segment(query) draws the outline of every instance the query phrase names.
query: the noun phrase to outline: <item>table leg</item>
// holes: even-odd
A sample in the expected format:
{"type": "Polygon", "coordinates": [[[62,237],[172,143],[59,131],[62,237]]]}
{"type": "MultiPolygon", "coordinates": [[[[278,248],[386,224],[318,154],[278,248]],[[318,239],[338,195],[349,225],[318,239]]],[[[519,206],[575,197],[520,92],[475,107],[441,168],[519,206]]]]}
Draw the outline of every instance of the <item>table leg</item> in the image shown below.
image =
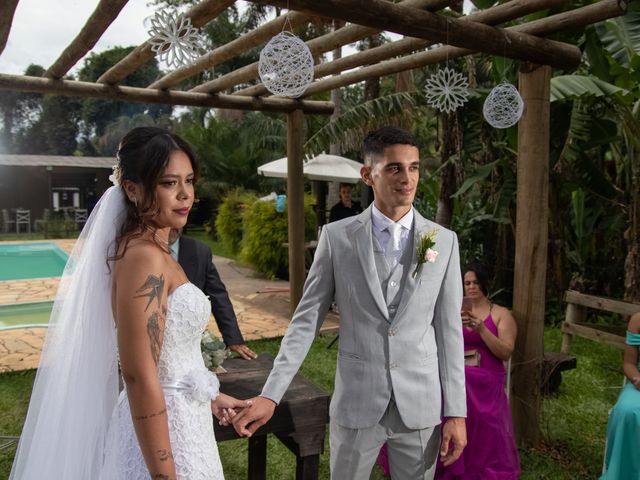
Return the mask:
{"type": "Polygon", "coordinates": [[[248,455],[248,480],[266,480],[266,467],[267,445],[267,435],[252,436],[248,440],[249,444],[248,455]]]}

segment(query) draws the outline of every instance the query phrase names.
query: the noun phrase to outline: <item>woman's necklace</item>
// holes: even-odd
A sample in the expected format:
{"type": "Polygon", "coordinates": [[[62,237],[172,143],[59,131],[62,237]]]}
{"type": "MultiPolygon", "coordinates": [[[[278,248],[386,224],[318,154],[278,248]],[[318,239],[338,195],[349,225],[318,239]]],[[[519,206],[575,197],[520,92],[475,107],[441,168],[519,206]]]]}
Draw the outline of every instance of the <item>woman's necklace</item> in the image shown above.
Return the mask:
{"type": "Polygon", "coordinates": [[[152,232],[155,239],[164,247],[168,249],[169,249],[169,242],[161,237],[157,234],[157,231],[154,231],[150,226],[146,225],[145,224],[145,228],[152,232]]]}

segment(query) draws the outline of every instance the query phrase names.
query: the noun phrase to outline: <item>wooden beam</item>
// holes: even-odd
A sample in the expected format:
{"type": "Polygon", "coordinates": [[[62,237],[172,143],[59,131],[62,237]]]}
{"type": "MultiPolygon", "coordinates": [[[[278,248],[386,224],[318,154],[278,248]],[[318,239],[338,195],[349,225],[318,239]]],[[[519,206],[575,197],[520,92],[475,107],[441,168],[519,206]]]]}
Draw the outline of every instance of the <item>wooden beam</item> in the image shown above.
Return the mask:
{"type": "MultiPolygon", "coordinates": [[[[314,57],[333,50],[337,48],[357,41],[380,32],[379,29],[371,28],[358,25],[348,25],[333,32],[321,36],[306,42],[314,57]]],[[[226,90],[238,84],[251,81],[258,77],[258,62],[253,63],[191,89],[191,91],[212,93],[226,90]]],[[[443,8],[451,3],[451,0],[404,0],[399,4],[435,11],[443,8]]]]}
{"type": "Polygon", "coordinates": [[[3,74],[0,74],[0,90],[10,90],[69,96],[92,97],[126,102],[177,105],[245,110],[283,112],[298,110],[308,113],[319,114],[331,114],[333,110],[333,103],[327,102],[288,99],[276,97],[263,98],[185,92],[168,90],[156,90],[144,88],[118,86],[96,83],[3,74]]]}
{"type": "Polygon", "coordinates": [[[165,89],[173,86],[188,78],[197,74],[205,69],[213,67],[250,49],[266,42],[282,31],[285,23],[292,28],[308,23],[312,16],[297,12],[293,12],[288,15],[282,15],[270,21],[232,41],[215,49],[200,57],[190,65],[180,68],[166,75],[149,86],[149,88],[165,89]]]}
{"type": "MultiPolygon", "coordinates": [[[[586,318],[587,309],[585,307],[572,303],[568,303],[566,309],[565,320],[564,324],[583,322],[586,318]]],[[[572,337],[571,333],[564,332],[562,338],[561,349],[561,353],[565,354],[569,354],[571,345],[572,337]]]]}
{"type": "Polygon", "coordinates": [[[290,305],[292,316],[301,298],[305,279],[304,210],[303,146],[304,142],[304,116],[302,110],[296,110],[288,114],[287,137],[287,193],[288,227],[290,305]]]}
{"type": "MultiPolygon", "coordinates": [[[[406,70],[417,68],[455,58],[477,53],[476,50],[448,46],[417,53],[400,58],[361,68],[356,71],[350,72],[315,82],[309,86],[303,95],[305,97],[363,81],[369,78],[390,75],[406,70]]],[[[531,22],[506,29],[515,32],[523,31],[527,33],[544,36],[566,29],[579,27],[624,14],[624,10],[620,6],[617,0],[604,0],[598,3],[531,22]]]]}
{"type": "Polygon", "coordinates": [[[2,53],[6,46],[12,23],[14,14],[19,0],[5,0],[2,2],[0,2],[0,54],[2,53]]]}
{"type": "Polygon", "coordinates": [[[625,337],[587,326],[574,323],[568,323],[566,322],[562,324],[561,331],[566,335],[575,335],[615,347],[623,350],[626,346],[625,337]]]}
{"type": "Polygon", "coordinates": [[[579,65],[581,58],[581,51],[575,46],[556,41],[538,38],[531,35],[502,30],[494,27],[438,15],[414,8],[396,4],[383,0],[324,0],[320,2],[313,0],[249,0],[257,3],[278,5],[305,12],[335,18],[408,36],[421,38],[463,48],[473,48],[489,54],[502,56],[523,61],[528,61],[563,69],[573,69],[579,65]]]}
{"type": "MultiPolygon", "coordinates": [[[[151,43],[147,41],[137,47],[124,58],[101,76],[97,81],[101,83],[116,84],[132,73],[149,60],[153,58],[155,54],[151,49],[151,43]]],[[[234,0],[205,0],[188,10],[184,16],[191,18],[191,24],[196,28],[200,28],[216,17],[236,1],[234,0]]]]}
{"type": "Polygon", "coordinates": [[[536,67],[524,63],[519,75],[519,90],[524,103],[524,111],[518,125],[517,189],[516,218],[516,246],[514,267],[513,314],[518,326],[518,334],[512,359],[513,375],[511,403],[516,437],[520,444],[535,447],[540,441],[541,370],[544,352],[544,340],[545,294],[547,267],[550,114],[550,82],[552,69],[548,66],[536,67]]]}
{"type": "MultiPolygon", "coordinates": [[[[317,65],[314,69],[314,78],[316,79],[365,65],[374,65],[384,60],[427,48],[432,45],[432,41],[410,37],[405,38],[335,60],[317,65]]],[[[494,25],[512,20],[531,13],[567,3],[569,0],[514,0],[459,18],[464,21],[472,21],[489,25],[494,25]]],[[[234,94],[252,96],[261,96],[267,94],[266,88],[261,84],[234,92],[234,94]]]]}
{"type": "Polygon", "coordinates": [[[619,314],[626,316],[630,316],[636,313],[640,312],[640,304],[636,304],[609,298],[584,294],[573,290],[567,290],[565,293],[565,297],[564,301],[568,303],[619,314]]]}
{"type": "Polygon", "coordinates": [[[54,63],[48,69],[44,75],[50,78],[60,79],[88,52],[92,49],[107,29],[119,14],[129,0],[100,0],[99,4],[93,12],[80,32],[54,63]]]}

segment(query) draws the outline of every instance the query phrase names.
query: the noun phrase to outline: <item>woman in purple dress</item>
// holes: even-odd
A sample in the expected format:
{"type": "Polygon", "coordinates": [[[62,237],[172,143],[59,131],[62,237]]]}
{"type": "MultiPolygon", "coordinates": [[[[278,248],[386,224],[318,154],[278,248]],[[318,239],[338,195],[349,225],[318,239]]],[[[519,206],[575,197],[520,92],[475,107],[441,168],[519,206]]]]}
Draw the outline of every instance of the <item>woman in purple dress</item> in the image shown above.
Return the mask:
{"type": "Polygon", "coordinates": [[[464,270],[464,289],[467,305],[463,304],[462,318],[466,358],[473,349],[478,352],[479,362],[469,361],[465,367],[467,404],[467,417],[466,422],[468,443],[461,457],[448,468],[439,463],[436,479],[485,480],[513,480],[519,477],[520,470],[518,453],[514,438],[511,414],[505,388],[505,363],[513,352],[517,329],[516,322],[508,309],[494,304],[487,298],[488,276],[485,269],[480,264],[471,264],[464,270]]]}

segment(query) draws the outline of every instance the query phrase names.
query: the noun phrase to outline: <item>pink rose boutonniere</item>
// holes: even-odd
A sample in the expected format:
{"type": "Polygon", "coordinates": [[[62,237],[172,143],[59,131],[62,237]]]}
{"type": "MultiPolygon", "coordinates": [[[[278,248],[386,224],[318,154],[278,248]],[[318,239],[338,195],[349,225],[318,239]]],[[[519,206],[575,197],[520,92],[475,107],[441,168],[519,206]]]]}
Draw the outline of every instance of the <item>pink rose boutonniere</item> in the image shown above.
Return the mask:
{"type": "Polygon", "coordinates": [[[427,262],[434,263],[439,252],[433,249],[435,245],[435,239],[438,229],[434,229],[421,236],[416,252],[417,254],[417,264],[415,269],[412,274],[412,277],[415,278],[421,269],[423,264],[427,262]]]}

